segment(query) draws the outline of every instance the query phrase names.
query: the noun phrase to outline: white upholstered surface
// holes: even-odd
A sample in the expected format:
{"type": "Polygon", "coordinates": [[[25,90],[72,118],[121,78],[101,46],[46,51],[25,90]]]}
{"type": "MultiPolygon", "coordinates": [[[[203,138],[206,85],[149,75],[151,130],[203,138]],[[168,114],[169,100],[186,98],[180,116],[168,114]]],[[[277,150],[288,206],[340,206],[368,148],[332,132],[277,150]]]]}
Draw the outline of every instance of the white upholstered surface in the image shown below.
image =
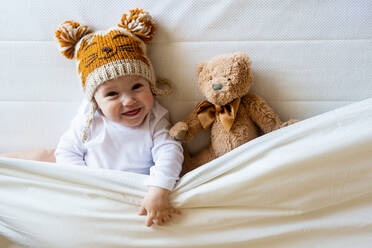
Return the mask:
{"type": "MultiPolygon", "coordinates": [[[[2,28],[0,35],[0,119],[0,152],[26,151],[35,148],[50,148],[56,145],[58,138],[68,125],[81,98],[81,92],[74,64],[58,53],[54,39],[54,31],[57,25],[66,20],[73,19],[94,29],[105,29],[118,23],[123,13],[132,8],[139,7],[148,10],[158,24],[158,32],[149,49],[149,53],[158,76],[170,79],[174,84],[175,94],[160,101],[170,109],[172,121],[182,119],[201,98],[196,87],[196,65],[218,54],[241,51],[251,56],[255,82],[252,90],[265,98],[284,119],[293,118],[304,119],[337,107],[372,96],[372,1],[355,0],[323,1],[246,1],[242,0],[220,1],[134,1],[110,0],[76,1],[19,0],[5,2],[0,5],[0,21],[2,28]]],[[[191,148],[198,149],[196,143],[191,148]]]]}

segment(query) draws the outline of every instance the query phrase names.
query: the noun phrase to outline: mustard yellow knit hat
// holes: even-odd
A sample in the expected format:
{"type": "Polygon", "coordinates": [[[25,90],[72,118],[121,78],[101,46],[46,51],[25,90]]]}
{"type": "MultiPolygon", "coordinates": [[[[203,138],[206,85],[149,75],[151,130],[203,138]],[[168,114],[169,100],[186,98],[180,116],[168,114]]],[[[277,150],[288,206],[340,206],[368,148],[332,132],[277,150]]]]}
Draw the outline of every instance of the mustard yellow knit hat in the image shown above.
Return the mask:
{"type": "Polygon", "coordinates": [[[95,91],[99,85],[109,80],[114,79],[126,75],[134,75],[141,76],[148,80],[153,94],[156,95],[166,95],[170,93],[171,89],[170,84],[166,82],[161,82],[169,85],[164,89],[157,86],[161,84],[156,81],[155,74],[151,63],[149,59],[146,55],[146,45],[150,43],[155,33],[156,28],[151,16],[146,12],[141,9],[134,9],[123,15],[120,23],[116,26],[104,31],[98,31],[94,32],[86,26],[73,21],[66,21],[60,25],[56,31],[55,35],[58,41],[60,51],[67,59],[76,59],[77,66],[77,70],[81,79],[81,85],[85,95],[92,105],[87,117],[87,122],[83,134],[83,140],[87,139],[87,130],[97,108],[94,98],[95,91]]]}

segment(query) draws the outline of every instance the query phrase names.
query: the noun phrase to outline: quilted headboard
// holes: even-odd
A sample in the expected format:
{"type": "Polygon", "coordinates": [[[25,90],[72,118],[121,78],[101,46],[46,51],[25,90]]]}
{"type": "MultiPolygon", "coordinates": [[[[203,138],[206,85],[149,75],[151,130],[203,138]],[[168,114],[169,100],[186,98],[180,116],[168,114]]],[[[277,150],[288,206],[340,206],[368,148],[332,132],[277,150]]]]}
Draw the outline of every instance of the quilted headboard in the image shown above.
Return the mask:
{"type": "MultiPolygon", "coordinates": [[[[361,100],[372,96],[372,2],[363,0],[315,1],[259,1],[232,0],[216,1],[173,1],[129,0],[55,1],[41,0],[37,1],[19,0],[6,2],[0,5],[0,21],[2,28],[0,35],[0,82],[1,86],[0,97],[1,124],[0,129],[0,153],[55,147],[59,137],[68,126],[82,97],[74,62],[67,60],[59,54],[54,39],[54,32],[57,25],[66,20],[73,19],[96,30],[116,25],[127,10],[138,7],[149,11],[158,25],[158,31],[148,51],[158,76],[168,78],[173,82],[175,93],[170,97],[164,97],[159,100],[170,110],[172,121],[179,120],[192,110],[195,103],[202,98],[196,86],[196,70],[197,64],[218,54],[240,51],[247,53],[251,57],[255,82],[252,90],[265,98],[284,120],[290,118],[304,119],[355,101],[361,100]]],[[[201,141],[194,142],[191,149],[199,149],[206,141],[202,136],[201,141]]]]}

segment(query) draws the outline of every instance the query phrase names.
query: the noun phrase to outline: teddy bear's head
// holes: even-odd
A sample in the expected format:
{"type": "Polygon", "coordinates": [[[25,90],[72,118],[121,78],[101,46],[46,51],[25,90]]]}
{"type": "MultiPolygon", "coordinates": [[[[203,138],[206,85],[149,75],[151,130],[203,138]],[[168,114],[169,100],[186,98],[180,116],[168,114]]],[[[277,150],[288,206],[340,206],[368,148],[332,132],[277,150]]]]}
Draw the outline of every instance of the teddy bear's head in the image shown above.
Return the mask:
{"type": "Polygon", "coordinates": [[[200,64],[197,71],[198,75],[198,83],[200,91],[207,99],[210,102],[217,105],[224,105],[230,103],[235,99],[243,96],[247,94],[253,82],[253,76],[250,67],[251,63],[249,57],[243,53],[234,53],[232,54],[228,54],[217,56],[206,62],[200,64]]]}

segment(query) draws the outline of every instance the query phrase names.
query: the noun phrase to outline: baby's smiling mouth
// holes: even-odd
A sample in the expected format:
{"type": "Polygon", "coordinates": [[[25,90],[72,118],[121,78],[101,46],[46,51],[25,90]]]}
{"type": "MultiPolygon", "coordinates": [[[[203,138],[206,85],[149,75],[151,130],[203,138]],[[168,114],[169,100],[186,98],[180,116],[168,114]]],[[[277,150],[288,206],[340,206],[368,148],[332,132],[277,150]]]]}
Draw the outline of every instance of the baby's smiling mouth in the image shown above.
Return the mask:
{"type": "Polygon", "coordinates": [[[141,110],[141,108],[138,108],[128,111],[125,112],[121,114],[125,116],[131,117],[135,116],[139,114],[141,110]]]}

